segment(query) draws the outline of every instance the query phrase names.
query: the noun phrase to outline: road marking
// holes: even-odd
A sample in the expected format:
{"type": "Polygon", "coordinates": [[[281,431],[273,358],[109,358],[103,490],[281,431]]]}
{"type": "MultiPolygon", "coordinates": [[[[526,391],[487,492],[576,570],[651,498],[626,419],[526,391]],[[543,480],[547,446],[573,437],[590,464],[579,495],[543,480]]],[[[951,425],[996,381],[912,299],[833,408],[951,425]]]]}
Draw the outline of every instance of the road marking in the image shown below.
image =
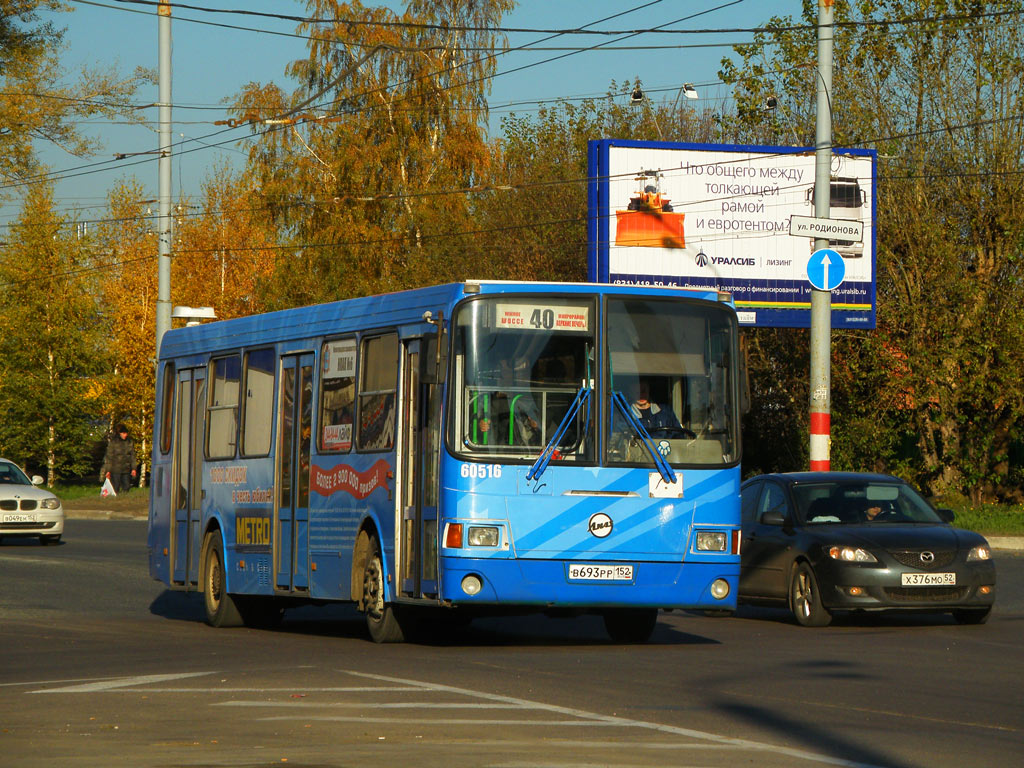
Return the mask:
{"type": "Polygon", "coordinates": [[[43,689],[28,692],[39,694],[66,693],[86,693],[103,692],[160,682],[211,675],[216,673],[204,671],[199,672],[138,676],[112,679],[59,688],[43,689]]]}
{"type": "Polygon", "coordinates": [[[411,724],[450,726],[454,725],[539,726],[598,728],[636,728],[695,739],[703,743],[690,745],[695,748],[742,750],[775,754],[807,761],[850,768],[879,768],[874,765],[784,746],[725,736],[709,732],[594,712],[454,686],[350,670],[337,670],[341,673],[389,685],[348,686],[313,688],[298,686],[283,688],[230,688],[226,687],[162,688],[142,687],[158,683],[218,674],[212,671],[138,676],[97,680],[75,685],[35,690],[29,693],[115,693],[124,692],[213,694],[234,692],[283,693],[332,692],[422,692],[443,693],[475,699],[468,703],[416,702],[387,702],[376,704],[287,701],[275,702],[238,701],[216,702],[213,706],[264,708],[276,707],[303,708],[303,714],[263,717],[264,721],[303,720],[308,721],[411,724]],[[487,709],[530,710],[561,715],[570,719],[544,719],[526,720],[504,719],[455,719],[311,715],[309,709],[349,708],[364,709],[487,709]]]}
{"type": "Polygon", "coordinates": [[[698,739],[718,744],[756,751],[772,753],[800,759],[848,768],[880,768],[874,765],[783,746],[724,736],[708,732],[615,716],[608,716],[574,708],[542,703],[519,698],[408,679],[347,670],[338,670],[354,676],[406,685],[420,685],[427,690],[460,694],[490,701],[512,703],[592,721],[596,723],[640,728],[698,739]]]}
{"type": "MultiPolygon", "coordinates": [[[[428,702],[382,702],[376,703],[354,702],[342,702],[290,701],[286,703],[289,708],[312,708],[321,709],[344,708],[373,709],[521,709],[534,709],[534,707],[517,704],[506,704],[494,703],[482,704],[478,702],[450,703],[428,702]]],[[[217,702],[214,706],[261,707],[281,707],[283,702],[226,701],[228,702],[217,702]]],[[[308,689],[303,688],[303,693],[308,689]]]]}

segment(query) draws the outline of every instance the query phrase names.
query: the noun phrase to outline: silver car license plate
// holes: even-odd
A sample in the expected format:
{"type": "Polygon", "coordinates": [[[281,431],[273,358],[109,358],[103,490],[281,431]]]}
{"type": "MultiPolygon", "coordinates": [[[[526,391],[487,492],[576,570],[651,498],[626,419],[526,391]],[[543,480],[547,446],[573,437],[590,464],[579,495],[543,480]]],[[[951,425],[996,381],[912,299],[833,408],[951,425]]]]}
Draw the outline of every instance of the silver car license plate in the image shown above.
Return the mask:
{"type": "Polygon", "coordinates": [[[33,523],[38,521],[37,516],[33,514],[17,513],[9,513],[7,514],[3,514],[2,519],[2,523],[33,523]]]}

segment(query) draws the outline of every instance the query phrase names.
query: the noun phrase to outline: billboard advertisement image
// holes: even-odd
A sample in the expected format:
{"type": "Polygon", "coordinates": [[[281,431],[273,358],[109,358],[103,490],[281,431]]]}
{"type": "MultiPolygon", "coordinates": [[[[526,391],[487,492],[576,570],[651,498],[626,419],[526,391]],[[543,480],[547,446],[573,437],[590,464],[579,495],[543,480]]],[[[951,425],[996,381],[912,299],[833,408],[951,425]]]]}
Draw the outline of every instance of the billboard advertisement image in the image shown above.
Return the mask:
{"type": "Polygon", "coordinates": [[[603,140],[589,142],[589,279],[599,282],[713,288],[732,293],[742,325],[808,328],[812,286],[807,275],[816,237],[828,238],[828,247],[841,255],[846,269],[843,283],[831,291],[833,327],[870,328],[875,327],[874,243],[875,151],[833,149],[829,188],[830,211],[827,220],[815,219],[815,154],[812,148],[762,147],[603,140]]]}

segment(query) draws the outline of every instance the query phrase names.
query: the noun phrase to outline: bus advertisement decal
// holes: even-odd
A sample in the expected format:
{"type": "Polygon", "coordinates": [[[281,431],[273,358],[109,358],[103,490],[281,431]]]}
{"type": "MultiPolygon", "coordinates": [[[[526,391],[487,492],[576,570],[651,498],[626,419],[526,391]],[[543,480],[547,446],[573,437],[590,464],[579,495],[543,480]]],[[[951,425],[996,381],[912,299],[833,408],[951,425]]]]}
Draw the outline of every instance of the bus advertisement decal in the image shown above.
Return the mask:
{"type": "Polygon", "coordinates": [[[235,521],[235,549],[239,552],[269,551],[271,544],[271,519],[269,515],[247,516],[238,515],[235,521]]]}
{"type": "Polygon", "coordinates": [[[347,493],[357,499],[364,499],[378,488],[386,489],[390,466],[386,460],[381,459],[364,472],[360,472],[351,466],[343,464],[330,469],[324,469],[314,464],[311,473],[311,490],[326,498],[339,491],[347,493]]]}

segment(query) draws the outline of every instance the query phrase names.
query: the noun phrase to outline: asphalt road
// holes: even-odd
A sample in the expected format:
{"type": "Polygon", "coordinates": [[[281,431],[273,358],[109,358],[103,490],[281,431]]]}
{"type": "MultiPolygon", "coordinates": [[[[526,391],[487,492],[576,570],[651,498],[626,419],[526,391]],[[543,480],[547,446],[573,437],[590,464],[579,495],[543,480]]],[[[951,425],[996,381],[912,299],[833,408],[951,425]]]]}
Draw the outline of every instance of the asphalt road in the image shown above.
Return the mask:
{"type": "Polygon", "coordinates": [[[368,642],[360,618],[344,606],[292,610],[279,630],[213,629],[203,624],[199,596],[167,591],[146,573],[144,521],[70,521],[63,545],[52,547],[17,541],[0,546],[0,765],[6,766],[425,766],[772,766],[1018,766],[1024,753],[1024,663],[1020,641],[1024,609],[1024,556],[997,552],[999,576],[996,612],[986,626],[962,627],[943,616],[843,617],[822,631],[799,628],[781,611],[743,608],[737,617],[718,619],[683,613],[664,614],[651,643],[635,647],[611,644],[596,617],[490,619],[429,643],[380,646],[368,642]]]}

